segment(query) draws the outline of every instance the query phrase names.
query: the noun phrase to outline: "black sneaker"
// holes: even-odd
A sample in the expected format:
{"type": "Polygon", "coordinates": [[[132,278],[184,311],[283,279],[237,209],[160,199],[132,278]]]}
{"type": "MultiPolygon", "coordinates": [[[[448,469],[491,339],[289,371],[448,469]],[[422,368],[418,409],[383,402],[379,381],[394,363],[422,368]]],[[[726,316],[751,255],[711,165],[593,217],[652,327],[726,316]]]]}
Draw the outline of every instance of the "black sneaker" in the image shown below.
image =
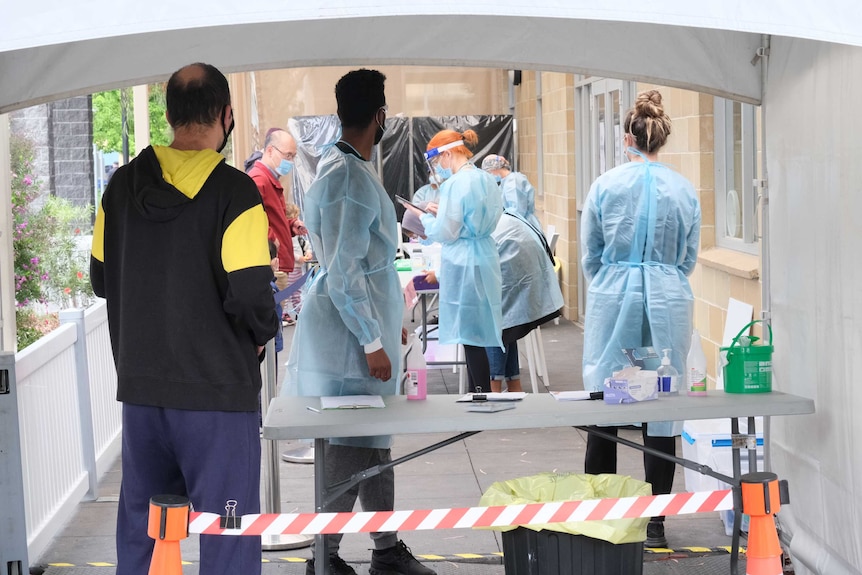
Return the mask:
{"type": "Polygon", "coordinates": [[[664,521],[650,521],[647,526],[647,538],[645,542],[645,547],[656,548],[667,548],[668,542],[665,536],[664,527],[664,521]]]}
{"type": "MultiPolygon", "coordinates": [[[[351,567],[337,554],[329,554],[329,571],[330,575],[357,575],[355,570],[351,567]]],[[[315,569],[314,558],[307,561],[306,571],[306,575],[315,575],[315,569]]]]}
{"type": "Polygon", "coordinates": [[[420,563],[412,554],[410,550],[401,540],[396,545],[387,549],[373,551],[369,572],[370,575],[436,575],[436,572],[420,563]]]}

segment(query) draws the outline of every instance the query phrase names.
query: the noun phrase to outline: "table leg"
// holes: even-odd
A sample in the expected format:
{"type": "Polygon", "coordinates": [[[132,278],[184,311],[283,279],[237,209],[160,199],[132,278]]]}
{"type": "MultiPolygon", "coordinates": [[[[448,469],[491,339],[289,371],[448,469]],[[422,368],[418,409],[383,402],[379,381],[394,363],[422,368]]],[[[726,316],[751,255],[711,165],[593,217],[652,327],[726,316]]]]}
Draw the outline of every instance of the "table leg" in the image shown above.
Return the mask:
{"type": "MultiPolygon", "coordinates": [[[[318,514],[324,512],[323,504],[326,494],[325,461],[325,440],[322,438],[315,438],[315,458],[314,463],[315,475],[314,479],[315,489],[315,509],[318,514]]],[[[329,565],[328,560],[329,554],[327,537],[324,535],[315,535],[315,544],[313,550],[313,556],[315,560],[315,575],[329,575],[329,565]]]]}
{"type": "Polygon", "coordinates": [[[422,328],[422,351],[424,355],[427,349],[427,327],[428,323],[427,316],[427,299],[425,294],[420,294],[420,300],[422,312],[421,316],[422,328]]]}

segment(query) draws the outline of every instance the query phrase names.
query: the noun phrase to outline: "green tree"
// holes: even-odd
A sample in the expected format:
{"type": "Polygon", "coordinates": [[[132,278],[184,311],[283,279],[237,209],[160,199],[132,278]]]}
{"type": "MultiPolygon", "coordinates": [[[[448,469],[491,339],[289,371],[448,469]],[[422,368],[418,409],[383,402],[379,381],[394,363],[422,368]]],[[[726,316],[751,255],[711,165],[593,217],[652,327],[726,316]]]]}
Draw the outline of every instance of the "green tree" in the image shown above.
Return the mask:
{"type": "MultiPolygon", "coordinates": [[[[94,142],[98,149],[104,152],[122,152],[122,115],[120,90],[109,91],[93,94],[93,134],[94,142]]],[[[163,84],[151,84],[148,90],[150,134],[151,143],[157,145],[168,145],[173,137],[165,117],[165,93],[163,84]]],[[[127,115],[129,149],[134,151],[134,105],[131,88],[123,88],[128,106],[127,115]]]]}

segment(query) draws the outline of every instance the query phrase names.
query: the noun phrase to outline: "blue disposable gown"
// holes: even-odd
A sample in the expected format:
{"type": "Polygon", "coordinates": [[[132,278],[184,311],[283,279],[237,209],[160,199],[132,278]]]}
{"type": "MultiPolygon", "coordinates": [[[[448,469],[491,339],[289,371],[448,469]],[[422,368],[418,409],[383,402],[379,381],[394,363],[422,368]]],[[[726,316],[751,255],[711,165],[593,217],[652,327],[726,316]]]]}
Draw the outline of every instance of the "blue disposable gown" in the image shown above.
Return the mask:
{"type": "MultiPolygon", "coordinates": [[[[693,297],[688,278],[696,264],[701,222],[700,207],[692,185],[683,177],[665,165],[651,162],[630,162],[610,170],[598,178],[591,187],[582,216],[581,243],[583,251],[582,267],[589,284],[586,309],[583,373],[585,390],[602,390],[604,379],[627,365],[621,349],[651,345],[657,349],[672,348],[672,365],[683,375],[692,331],[693,297]]],[[[649,423],[649,434],[661,436],[679,435],[682,422],[649,423]]]]}
{"type": "Polygon", "coordinates": [[[440,273],[439,340],[442,344],[464,344],[482,347],[502,346],[501,277],[499,259],[494,241],[491,236],[503,211],[499,190],[492,176],[468,163],[443,183],[440,189],[440,202],[437,215],[423,214],[421,220],[429,239],[442,244],[440,273]]]}
{"type": "Polygon", "coordinates": [[[507,209],[505,214],[501,217],[492,236],[496,244],[500,260],[502,279],[502,295],[503,325],[504,329],[531,323],[546,317],[560,309],[564,303],[554,266],[535,231],[518,215],[507,209]]]}
{"type": "MultiPolygon", "coordinates": [[[[343,152],[333,146],[324,154],[318,167],[317,177],[305,196],[304,220],[321,267],[304,292],[302,308],[289,358],[282,395],[331,396],[362,394],[397,395],[400,375],[400,347],[404,300],[397,272],[393,264],[398,240],[394,206],[369,162],[343,152]],[[381,337],[384,350],[392,364],[392,378],[384,382],[370,376],[363,346],[372,342],[381,337]]],[[[391,436],[331,439],[333,443],[366,447],[385,448],[391,446],[391,436]]]]}
{"type": "Polygon", "coordinates": [[[421,202],[430,202],[439,203],[439,187],[436,188],[429,183],[424,185],[415,192],[412,201],[417,204],[421,202]]]}
{"type": "Polygon", "coordinates": [[[511,172],[506,177],[501,180],[500,187],[503,198],[504,208],[508,210],[512,210],[518,214],[537,229],[542,230],[541,224],[535,215],[535,190],[526,177],[522,173],[516,172],[511,172]]]}

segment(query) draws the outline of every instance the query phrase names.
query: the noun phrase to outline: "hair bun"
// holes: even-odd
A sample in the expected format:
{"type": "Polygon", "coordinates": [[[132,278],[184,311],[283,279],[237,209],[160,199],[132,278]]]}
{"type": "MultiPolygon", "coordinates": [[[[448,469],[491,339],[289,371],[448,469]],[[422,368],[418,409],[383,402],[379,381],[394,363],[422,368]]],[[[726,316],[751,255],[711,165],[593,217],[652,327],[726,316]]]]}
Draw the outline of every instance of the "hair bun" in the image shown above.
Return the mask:
{"type": "Polygon", "coordinates": [[[461,133],[466,147],[470,149],[474,149],[478,143],[478,135],[473,129],[469,129],[461,133]]]}
{"type": "Polygon", "coordinates": [[[640,116],[658,118],[664,115],[661,93],[657,90],[651,90],[639,93],[635,105],[636,114],[640,116]]]}

